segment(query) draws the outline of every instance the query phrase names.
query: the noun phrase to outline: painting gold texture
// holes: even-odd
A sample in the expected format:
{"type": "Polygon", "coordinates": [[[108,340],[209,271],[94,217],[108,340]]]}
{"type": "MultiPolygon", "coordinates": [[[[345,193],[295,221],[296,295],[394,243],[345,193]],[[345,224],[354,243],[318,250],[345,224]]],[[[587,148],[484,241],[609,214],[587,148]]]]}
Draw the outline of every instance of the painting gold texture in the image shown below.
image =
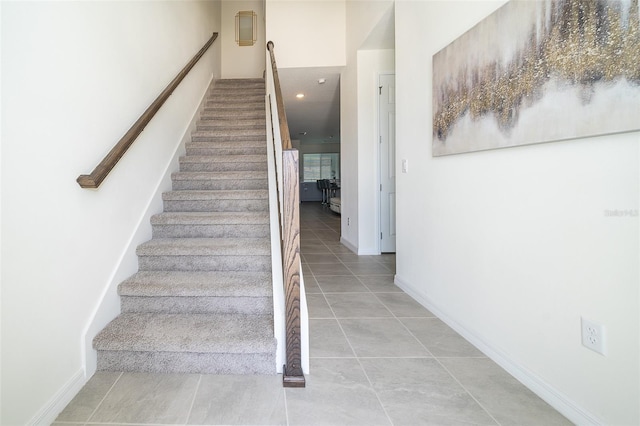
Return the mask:
{"type": "Polygon", "coordinates": [[[522,1],[512,0],[433,56],[433,137],[432,154],[436,156],[638,130],[640,126],[640,8],[638,0],[562,0],[522,1]]]}

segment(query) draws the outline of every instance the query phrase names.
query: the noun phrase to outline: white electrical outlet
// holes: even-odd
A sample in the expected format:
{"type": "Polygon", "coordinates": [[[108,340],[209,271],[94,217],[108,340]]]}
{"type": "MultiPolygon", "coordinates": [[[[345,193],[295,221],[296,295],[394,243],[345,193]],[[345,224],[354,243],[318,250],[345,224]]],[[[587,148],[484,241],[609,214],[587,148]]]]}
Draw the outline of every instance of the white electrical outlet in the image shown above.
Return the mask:
{"type": "Polygon", "coordinates": [[[605,330],[604,326],[595,323],[584,318],[581,318],[582,340],[582,345],[605,356],[605,330]]]}

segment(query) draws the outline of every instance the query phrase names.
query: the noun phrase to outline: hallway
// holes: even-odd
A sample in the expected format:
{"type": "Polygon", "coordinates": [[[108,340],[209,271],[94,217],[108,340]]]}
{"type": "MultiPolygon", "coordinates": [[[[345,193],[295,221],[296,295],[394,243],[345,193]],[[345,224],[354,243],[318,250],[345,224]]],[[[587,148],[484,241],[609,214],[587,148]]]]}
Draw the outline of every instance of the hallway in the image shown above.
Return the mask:
{"type": "Polygon", "coordinates": [[[283,389],[280,376],[254,376],[174,375],[98,372],[59,416],[55,425],[185,425],[447,425],[470,424],[493,425],[561,425],[569,422],[393,284],[396,255],[358,256],[339,243],[340,217],[317,203],[303,203],[301,213],[301,251],[310,317],[310,340],[311,370],[305,389],[283,389]]]}

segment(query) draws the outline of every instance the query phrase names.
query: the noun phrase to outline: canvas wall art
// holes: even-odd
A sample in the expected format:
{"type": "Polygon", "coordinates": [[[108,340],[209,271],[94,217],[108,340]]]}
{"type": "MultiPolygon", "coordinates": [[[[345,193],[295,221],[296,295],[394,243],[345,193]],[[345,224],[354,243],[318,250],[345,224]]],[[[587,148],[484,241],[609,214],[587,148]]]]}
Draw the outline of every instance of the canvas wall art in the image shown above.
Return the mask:
{"type": "Polygon", "coordinates": [[[512,0],[433,56],[433,155],[437,156],[636,130],[640,129],[640,8],[638,0],[512,0]]]}

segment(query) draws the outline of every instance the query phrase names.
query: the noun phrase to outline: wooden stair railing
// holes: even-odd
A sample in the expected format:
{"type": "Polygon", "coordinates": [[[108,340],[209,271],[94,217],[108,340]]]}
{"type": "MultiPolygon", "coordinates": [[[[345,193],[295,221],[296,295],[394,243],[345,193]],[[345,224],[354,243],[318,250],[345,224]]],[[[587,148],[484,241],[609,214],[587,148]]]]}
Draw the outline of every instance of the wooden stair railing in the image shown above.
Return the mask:
{"type": "Polygon", "coordinates": [[[283,370],[283,387],[305,387],[305,379],[302,366],[301,323],[301,303],[300,284],[301,280],[300,265],[300,235],[299,214],[300,216],[298,150],[292,149],[290,136],[274,52],[274,42],[268,41],[267,46],[270,55],[274,84],[281,142],[282,146],[282,204],[279,208],[281,228],[283,276],[285,304],[285,329],[286,363],[283,370]]]}
{"type": "Polygon", "coordinates": [[[214,32],[210,38],[205,44],[169,84],[133,125],[89,175],[80,175],[76,180],[82,188],[98,188],[102,182],[155,115],[176,88],[218,37],[218,33],[214,32]]]}

